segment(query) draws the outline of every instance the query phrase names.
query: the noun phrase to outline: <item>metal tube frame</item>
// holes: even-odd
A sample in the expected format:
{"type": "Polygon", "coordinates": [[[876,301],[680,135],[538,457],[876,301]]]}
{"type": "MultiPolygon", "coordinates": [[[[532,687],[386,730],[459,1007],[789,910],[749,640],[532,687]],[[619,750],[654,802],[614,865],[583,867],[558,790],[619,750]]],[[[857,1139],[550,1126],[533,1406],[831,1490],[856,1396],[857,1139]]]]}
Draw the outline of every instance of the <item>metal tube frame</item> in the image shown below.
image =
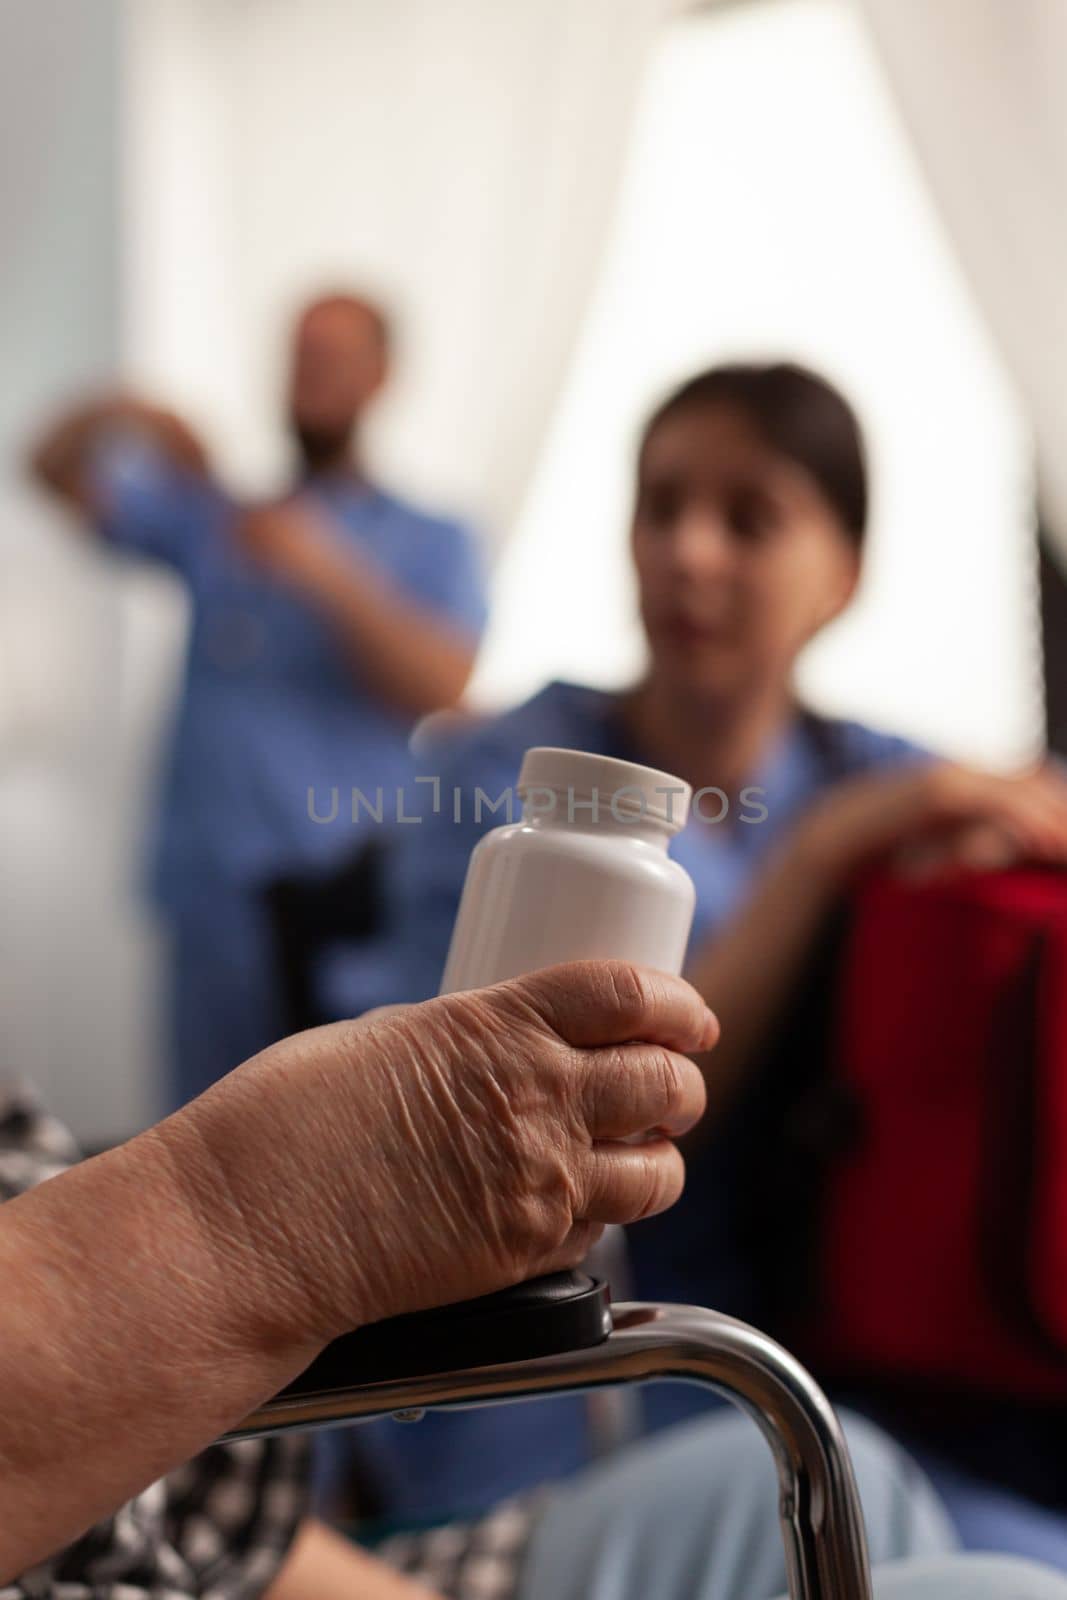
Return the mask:
{"type": "Polygon", "coordinates": [[[791,1600],[873,1600],[864,1524],[847,1444],[829,1401],[805,1369],[781,1346],[752,1327],[721,1314],[694,1307],[625,1303],[613,1307],[613,1329],[606,1341],[593,1347],[532,1360],[276,1398],[257,1410],[226,1438],[234,1439],[294,1429],[320,1428],[391,1413],[413,1418],[428,1408],[454,1408],[669,1378],[709,1385],[740,1406],[756,1421],[772,1449],[779,1478],[779,1511],[791,1600]]]}

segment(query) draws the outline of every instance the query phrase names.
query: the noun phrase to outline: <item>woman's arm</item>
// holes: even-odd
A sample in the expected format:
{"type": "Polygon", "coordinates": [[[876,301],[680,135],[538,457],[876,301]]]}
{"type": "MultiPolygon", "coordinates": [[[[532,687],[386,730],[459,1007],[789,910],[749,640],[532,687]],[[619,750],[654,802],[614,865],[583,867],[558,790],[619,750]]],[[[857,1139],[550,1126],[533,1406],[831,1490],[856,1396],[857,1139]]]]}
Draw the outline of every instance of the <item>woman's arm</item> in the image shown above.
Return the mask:
{"type": "Polygon", "coordinates": [[[696,1058],[707,1082],[710,1114],[689,1137],[692,1145],[704,1138],[704,1130],[724,1110],[746,1077],[748,1067],[756,1060],[792,990],[838,893],[838,877],[807,844],[805,834],[799,831],[762,871],[748,901],[727,925],[692,956],[686,976],[710,1004],[714,995],[722,1034],[714,1052],[696,1058]]]}
{"type": "MultiPolygon", "coordinates": [[[[1067,779],[1051,766],[1016,777],[994,776],[943,763],[865,775],[839,784],[814,805],[770,859],[741,912],[693,956],[686,975],[718,1015],[722,1037],[713,1055],[699,1058],[714,1110],[721,1110],[740,1085],[788,1001],[827,916],[858,871],[887,856],[915,876],[956,869],[1001,868],[1021,859],[1067,862],[1067,779]]],[[[698,1141],[711,1120],[706,1118],[693,1137],[698,1141]]]]}

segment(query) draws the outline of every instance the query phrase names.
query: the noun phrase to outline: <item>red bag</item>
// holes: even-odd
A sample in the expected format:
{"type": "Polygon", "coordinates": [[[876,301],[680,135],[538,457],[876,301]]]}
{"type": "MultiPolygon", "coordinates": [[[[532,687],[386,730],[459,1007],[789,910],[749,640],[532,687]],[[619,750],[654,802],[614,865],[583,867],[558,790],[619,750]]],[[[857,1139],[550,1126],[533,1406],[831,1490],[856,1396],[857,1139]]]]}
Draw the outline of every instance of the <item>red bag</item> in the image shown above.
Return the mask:
{"type": "Polygon", "coordinates": [[[818,1246],[819,1302],[808,1350],[823,1369],[844,1377],[931,1381],[1034,1400],[1067,1398],[1067,874],[1029,868],[920,886],[881,876],[861,890],[846,943],[832,1042],[838,1082],[847,1086],[859,1118],[856,1137],[827,1173],[818,1246]]]}

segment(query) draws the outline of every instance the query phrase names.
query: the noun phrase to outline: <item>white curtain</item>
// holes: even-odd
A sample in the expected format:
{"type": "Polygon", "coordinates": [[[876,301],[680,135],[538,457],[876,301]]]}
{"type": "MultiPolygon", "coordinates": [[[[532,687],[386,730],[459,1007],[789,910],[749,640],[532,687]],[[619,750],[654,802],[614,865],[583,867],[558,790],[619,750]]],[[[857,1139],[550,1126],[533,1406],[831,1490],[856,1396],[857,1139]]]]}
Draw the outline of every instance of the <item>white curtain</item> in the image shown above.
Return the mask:
{"type": "Polygon", "coordinates": [[[280,466],[276,415],[282,325],[297,296],[325,282],[348,279],[378,287],[397,308],[403,359],[373,438],[377,460],[402,488],[475,512],[500,539],[518,508],[594,277],[623,162],[630,113],[651,42],[678,0],[303,0],[135,0],[129,9],[131,48],[128,352],[134,372],[184,403],[204,421],[234,471],[254,478],[280,466]]]}
{"type": "Polygon", "coordinates": [[[1041,482],[1050,529],[1067,564],[1067,77],[1067,3],[1063,0],[860,0],[902,111],[964,268],[1016,382],[1035,429],[1041,482]]]}

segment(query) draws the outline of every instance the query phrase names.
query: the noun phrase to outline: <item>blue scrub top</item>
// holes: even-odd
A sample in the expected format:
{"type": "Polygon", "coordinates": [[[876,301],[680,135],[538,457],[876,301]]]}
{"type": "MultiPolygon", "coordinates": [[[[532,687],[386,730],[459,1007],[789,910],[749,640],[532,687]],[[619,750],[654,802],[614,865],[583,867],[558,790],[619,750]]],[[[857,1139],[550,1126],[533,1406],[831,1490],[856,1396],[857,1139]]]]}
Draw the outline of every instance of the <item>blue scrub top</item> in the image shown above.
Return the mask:
{"type": "MultiPolygon", "coordinates": [[[[534,744],[568,747],[642,763],[649,759],[627,734],[618,695],[558,681],[519,707],[443,740],[420,756],[418,777],[440,780],[418,784],[409,811],[421,820],[400,829],[390,871],[390,910],[387,937],[367,947],[336,953],[321,973],[330,1011],[352,1016],[373,1005],[426,998],[437,992],[471,849],[485,831],[507,820],[503,806],[494,814],[490,809],[516,782],[523,752],[534,744]],[[484,795],[476,816],[476,790],[484,795]]],[[[671,854],[687,869],[697,889],[693,945],[707,938],[742,904],[768,851],[825,788],[851,775],[920,758],[915,746],[858,724],[800,712],[750,781],[754,802],[718,824],[693,818],[671,844],[671,854]],[[767,810],[765,820],[744,823],[742,815],[757,815],[756,803],[767,810]]],[[[507,1494],[573,1470],[586,1458],[588,1439],[582,1400],[563,1398],[508,1409],[429,1418],[415,1430],[373,1427],[360,1433],[387,1479],[394,1507],[401,1515],[427,1515],[449,1506],[473,1511],[507,1494]]],[[[628,1230],[634,1289],[638,1297],[707,1305],[748,1316],[753,1285],[738,1237],[734,1204],[746,1177],[735,1168],[728,1137],[713,1135],[689,1163],[686,1192],[672,1211],[628,1230]]],[[[656,1429],[708,1406],[707,1391],[671,1383],[642,1391],[645,1424],[656,1429]]],[[[712,818],[721,807],[708,795],[702,810],[712,818]]]]}
{"type": "MultiPolygon", "coordinates": [[[[426,999],[437,992],[471,850],[486,831],[510,819],[503,805],[492,809],[514,787],[524,751],[535,744],[574,748],[639,763],[649,761],[625,728],[618,694],[556,681],[525,703],[504,714],[437,739],[421,754],[407,812],[415,820],[397,831],[389,873],[389,925],[386,937],[363,949],[338,955],[323,972],[332,1007],[338,1014],[355,1015],[373,1005],[426,999]]],[[[755,874],[771,847],[826,787],[853,774],[915,758],[918,753],[908,742],[861,725],[800,712],[747,785],[751,799],[717,823],[711,820],[723,807],[713,794],[703,800],[701,810],[671,842],[670,854],[686,868],[697,890],[691,947],[698,945],[742,903],[755,874]]],[[[522,814],[516,797],[512,817],[522,814]]]]}
{"type": "MultiPolygon", "coordinates": [[[[119,436],[103,445],[93,466],[103,535],[124,551],[159,560],[181,573],[192,596],[192,621],[183,686],[166,774],[156,846],[155,886],[163,904],[176,910],[206,882],[252,885],[290,870],[314,869],[347,856],[360,843],[355,830],[368,826],[365,812],[352,822],[351,790],[392,792],[411,778],[411,716],[384,704],[373,688],[363,687],[333,630],[309,603],[260,567],[230,534],[237,507],[216,485],[182,472],[141,439],[119,436]]],[[[485,622],[485,583],[477,544],[466,529],[353,479],[311,479],[303,486],[346,540],[408,599],[470,634],[473,646],[485,622]]]]}

